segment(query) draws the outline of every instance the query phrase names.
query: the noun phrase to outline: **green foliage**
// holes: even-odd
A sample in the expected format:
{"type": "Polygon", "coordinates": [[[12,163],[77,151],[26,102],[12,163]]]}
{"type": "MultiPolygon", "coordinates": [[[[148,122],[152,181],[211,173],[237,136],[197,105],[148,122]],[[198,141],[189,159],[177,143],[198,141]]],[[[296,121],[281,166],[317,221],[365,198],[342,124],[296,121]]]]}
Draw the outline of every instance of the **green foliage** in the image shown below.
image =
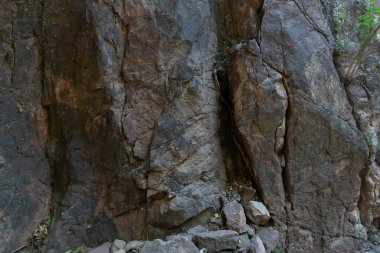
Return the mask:
{"type": "Polygon", "coordinates": [[[359,21],[357,27],[358,27],[359,35],[359,40],[361,44],[365,43],[365,42],[372,34],[375,31],[376,27],[379,23],[379,19],[377,15],[379,15],[380,13],[380,7],[377,7],[376,4],[375,0],[366,0],[366,9],[364,13],[359,17],[359,21]]]}
{"type": "Polygon", "coordinates": [[[274,247],[273,253],[281,253],[282,252],[281,247],[281,246],[278,242],[275,248],[274,247]]]}
{"type": "Polygon", "coordinates": [[[347,17],[347,14],[348,12],[344,4],[345,3],[339,2],[336,7],[334,16],[335,22],[334,27],[334,31],[336,35],[336,42],[339,47],[343,47],[344,45],[344,38],[342,34],[340,32],[342,31],[342,27],[347,17]]]}
{"type": "Polygon", "coordinates": [[[354,56],[348,69],[345,77],[347,83],[351,82],[363,59],[365,52],[372,41],[377,35],[377,33],[380,29],[380,22],[379,18],[380,14],[380,7],[377,7],[375,0],[365,0],[365,6],[366,4],[365,10],[362,15],[359,16],[357,25],[358,35],[360,46],[358,50],[354,56]]]}

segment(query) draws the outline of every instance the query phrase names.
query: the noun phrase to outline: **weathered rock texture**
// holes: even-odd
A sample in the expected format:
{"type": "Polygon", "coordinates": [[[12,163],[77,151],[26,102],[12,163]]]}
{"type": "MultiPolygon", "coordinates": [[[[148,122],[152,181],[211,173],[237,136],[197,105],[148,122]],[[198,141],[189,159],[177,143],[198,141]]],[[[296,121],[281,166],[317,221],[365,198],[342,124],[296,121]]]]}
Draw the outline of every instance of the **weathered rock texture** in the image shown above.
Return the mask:
{"type": "Polygon", "coordinates": [[[32,231],[43,219],[49,215],[49,205],[51,192],[49,163],[45,153],[44,143],[47,136],[47,113],[41,105],[41,81],[43,77],[43,70],[40,65],[43,60],[41,46],[41,6],[39,1],[13,1],[1,0],[0,5],[0,154],[1,158],[0,173],[0,252],[10,252],[25,243],[30,236],[32,231]]]}
{"type": "MultiPolygon", "coordinates": [[[[226,184],[238,181],[237,176],[244,177],[258,193],[248,201],[262,201],[269,210],[271,219],[267,224],[278,228],[281,247],[289,252],[344,252],[363,251],[366,238],[366,227],[380,225],[380,178],[378,145],[380,104],[378,40],[368,49],[371,53],[359,68],[363,77],[347,81],[343,76],[352,58],[336,53],[334,35],[352,30],[363,6],[350,15],[340,31],[334,31],[336,2],[332,1],[306,0],[281,1],[277,0],[145,0],[67,0],[0,0],[0,252],[10,252],[26,244],[34,229],[44,218],[51,217],[52,223],[42,252],[60,252],[83,245],[93,247],[114,239],[135,240],[163,238],[200,224],[212,226],[210,218],[221,211],[220,197],[226,194],[226,184]]],[[[344,49],[352,55],[358,48],[357,34],[351,34],[344,49]]],[[[348,10],[356,10],[356,1],[346,1],[348,10]]],[[[162,248],[175,247],[169,243],[162,248]]]]}

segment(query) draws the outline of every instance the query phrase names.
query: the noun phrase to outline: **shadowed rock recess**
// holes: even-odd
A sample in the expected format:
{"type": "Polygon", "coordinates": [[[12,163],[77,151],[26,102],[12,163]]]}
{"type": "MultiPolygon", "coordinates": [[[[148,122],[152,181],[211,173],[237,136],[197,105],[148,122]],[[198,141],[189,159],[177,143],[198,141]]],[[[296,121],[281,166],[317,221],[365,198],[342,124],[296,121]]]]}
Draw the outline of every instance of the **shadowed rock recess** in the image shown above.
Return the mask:
{"type": "Polygon", "coordinates": [[[361,62],[358,78],[345,83],[344,74],[359,46],[358,35],[352,32],[363,8],[361,1],[347,0],[344,4],[348,11],[347,21],[336,31],[338,1],[312,0],[0,0],[0,253],[21,252],[116,252],[345,252],[380,252],[380,152],[378,146],[380,131],[380,43],[378,39],[368,47],[368,56],[361,62]],[[349,34],[339,51],[335,42],[338,34],[349,34]],[[49,224],[43,235],[38,235],[43,221],[49,224]]]}

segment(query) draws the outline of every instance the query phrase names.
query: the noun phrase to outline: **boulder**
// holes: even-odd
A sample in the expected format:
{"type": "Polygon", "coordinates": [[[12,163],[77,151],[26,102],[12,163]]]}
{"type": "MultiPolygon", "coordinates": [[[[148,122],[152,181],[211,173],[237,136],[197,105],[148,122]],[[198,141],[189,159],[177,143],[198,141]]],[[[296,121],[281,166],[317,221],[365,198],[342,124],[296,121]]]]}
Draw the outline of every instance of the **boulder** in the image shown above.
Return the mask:
{"type": "Polygon", "coordinates": [[[169,241],[165,242],[165,241],[158,239],[157,239],[153,241],[145,242],[143,246],[140,251],[140,253],[194,253],[199,253],[199,250],[192,242],[187,239],[183,238],[180,238],[169,241]]]}
{"type": "Polygon", "coordinates": [[[268,210],[262,202],[252,201],[251,200],[248,204],[248,206],[247,215],[252,222],[258,225],[263,225],[268,222],[269,218],[270,220],[270,215],[268,210]]]}
{"type": "Polygon", "coordinates": [[[201,249],[206,248],[209,253],[222,251],[223,250],[236,250],[239,245],[239,239],[241,241],[237,232],[229,230],[217,230],[219,231],[203,232],[195,234],[193,240],[197,246],[201,249]]]}
{"type": "Polygon", "coordinates": [[[169,241],[170,241],[183,238],[187,239],[191,241],[192,241],[193,237],[191,234],[181,233],[173,235],[171,235],[166,237],[166,240],[169,241]]]}
{"type": "Polygon", "coordinates": [[[222,210],[226,220],[226,225],[229,230],[231,230],[235,231],[239,233],[243,233],[247,231],[246,217],[242,205],[240,204],[235,200],[233,201],[228,203],[224,206],[222,210]]]}
{"type": "Polygon", "coordinates": [[[139,250],[144,244],[144,242],[140,241],[131,241],[127,243],[124,249],[125,249],[126,252],[128,252],[135,249],[135,250],[139,250]]]}
{"type": "Polygon", "coordinates": [[[277,245],[280,241],[280,233],[276,230],[272,228],[265,228],[260,231],[259,232],[258,234],[261,240],[264,245],[267,252],[271,252],[275,249],[277,245]]]}
{"type": "Polygon", "coordinates": [[[265,247],[260,237],[256,236],[250,240],[250,244],[248,248],[248,253],[266,253],[265,247]]]}
{"type": "Polygon", "coordinates": [[[124,249],[127,243],[126,242],[122,240],[117,239],[115,240],[114,241],[112,245],[112,247],[116,249],[116,251],[122,249],[124,249]]]}
{"type": "Polygon", "coordinates": [[[90,250],[89,253],[109,253],[110,251],[110,249],[112,245],[110,242],[107,242],[95,248],[90,250]]]}

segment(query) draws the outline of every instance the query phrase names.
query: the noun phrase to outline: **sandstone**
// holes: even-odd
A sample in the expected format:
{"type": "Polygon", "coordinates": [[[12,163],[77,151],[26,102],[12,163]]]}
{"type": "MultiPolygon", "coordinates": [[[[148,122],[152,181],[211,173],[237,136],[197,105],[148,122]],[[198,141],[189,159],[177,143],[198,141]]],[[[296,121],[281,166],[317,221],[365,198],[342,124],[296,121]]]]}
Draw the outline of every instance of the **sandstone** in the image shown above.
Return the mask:
{"type": "Polygon", "coordinates": [[[226,219],[226,225],[229,230],[233,230],[239,233],[243,233],[247,231],[247,228],[246,219],[243,207],[235,200],[231,202],[226,204],[223,208],[223,213],[226,219]]]}
{"type": "Polygon", "coordinates": [[[258,225],[262,225],[266,223],[270,219],[270,215],[268,210],[262,202],[252,201],[251,200],[248,204],[248,209],[246,212],[249,219],[254,223],[258,225]]]}

